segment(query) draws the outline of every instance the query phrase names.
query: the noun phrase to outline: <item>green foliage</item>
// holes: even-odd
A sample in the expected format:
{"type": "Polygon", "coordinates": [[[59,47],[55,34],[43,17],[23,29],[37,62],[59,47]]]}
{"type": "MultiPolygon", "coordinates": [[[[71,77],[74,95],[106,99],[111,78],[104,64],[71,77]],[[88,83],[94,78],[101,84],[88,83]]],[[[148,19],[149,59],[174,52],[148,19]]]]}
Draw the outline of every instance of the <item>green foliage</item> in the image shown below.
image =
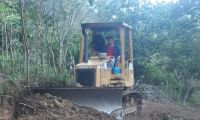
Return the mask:
{"type": "Polygon", "coordinates": [[[156,65],[148,64],[146,67],[147,71],[144,72],[144,76],[145,76],[144,80],[147,80],[144,82],[158,86],[159,85],[166,83],[166,78],[170,78],[169,74],[163,69],[155,66],[156,65]]]}
{"type": "MultiPolygon", "coordinates": [[[[124,21],[132,25],[133,27],[134,62],[135,74],[136,79],[144,80],[143,82],[152,84],[160,86],[166,94],[173,99],[177,100],[181,100],[183,102],[187,101],[188,97],[191,96],[186,93],[192,94],[191,89],[195,88],[200,85],[200,75],[199,58],[200,60],[199,44],[200,40],[199,35],[199,23],[197,19],[199,19],[200,3],[197,1],[191,1],[187,0],[183,2],[181,1],[175,4],[166,4],[152,5],[145,1],[135,1],[131,0],[127,1],[117,1],[112,0],[104,3],[106,4],[99,7],[99,15],[102,21],[124,21]],[[108,9],[113,12],[103,12],[108,9]],[[111,19],[114,14],[117,19],[111,19]]],[[[98,1],[96,3],[98,6],[98,1]]]]}
{"type": "Polygon", "coordinates": [[[10,24],[17,24],[15,23],[19,22],[19,15],[17,10],[13,4],[4,3],[0,3],[0,21],[2,22],[6,22],[10,24]]]}
{"type": "Polygon", "coordinates": [[[195,89],[193,93],[189,99],[188,102],[193,105],[200,105],[200,100],[199,102],[200,96],[200,89],[198,88],[196,89],[195,89]]]}
{"type": "MultiPolygon", "coordinates": [[[[74,79],[70,71],[72,71],[68,66],[68,62],[72,62],[74,59],[76,63],[79,61],[79,41],[81,37],[80,32],[79,26],[83,15],[80,11],[84,9],[86,2],[72,0],[63,2],[62,0],[57,1],[53,0],[46,1],[24,1],[24,17],[24,21],[25,32],[27,36],[28,41],[29,59],[29,75],[30,83],[34,83],[42,80],[42,84],[49,84],[52,82],[56,83],[55,86],[69,84],[74,79]],[[51,6],[54,4],[56,6],[51,6]]],[[[15,80],[15,81],[24,79],[24,72],[25,66],[24,51],[23,40],[21,28],[20,13],[20,7],[18,3],[20,1],[2,1],[0,4],[0,35],[1,43],[0,66],[1,71],[7,74],[10,80],[15,80]]]]}
{"type": "Polygon", "coordinates": [[[67,71],[65,71],[65,72],[61,74],[62,73],[55,73],[53,69],[54,68],[49,68],[49,66],[46,66],[44,69],[43,78],[41,78],[38,80],[39,86],[52,87],[56,87],[61,86],[59,87],[65,86],[71,84],[72,80],[73,80],[71,76],[69,75],[67,71]]]}

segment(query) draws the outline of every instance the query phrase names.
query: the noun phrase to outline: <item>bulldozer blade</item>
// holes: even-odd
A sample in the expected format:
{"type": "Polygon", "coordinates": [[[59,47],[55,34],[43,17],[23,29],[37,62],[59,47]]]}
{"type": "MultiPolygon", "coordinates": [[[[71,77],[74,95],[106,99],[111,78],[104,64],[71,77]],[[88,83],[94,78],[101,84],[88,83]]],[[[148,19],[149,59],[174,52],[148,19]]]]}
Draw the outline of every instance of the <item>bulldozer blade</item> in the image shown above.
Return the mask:
{"type": "Polygon", "coordinates": [[[63,99],[68,99],[79,105],[91,107],[97,109],[98,111],[102,111],[107,113],[109,114],[113,111],[117,109],[122,109],[122,102],[123,92],[123,88],[87,88],[83,87],[75,88],[40,88],[36,87],[38,88],[31,88],[31,91],[34,93],[41,93],[39,94],[49,93],[55,96],[65,98],[63,99]]]}

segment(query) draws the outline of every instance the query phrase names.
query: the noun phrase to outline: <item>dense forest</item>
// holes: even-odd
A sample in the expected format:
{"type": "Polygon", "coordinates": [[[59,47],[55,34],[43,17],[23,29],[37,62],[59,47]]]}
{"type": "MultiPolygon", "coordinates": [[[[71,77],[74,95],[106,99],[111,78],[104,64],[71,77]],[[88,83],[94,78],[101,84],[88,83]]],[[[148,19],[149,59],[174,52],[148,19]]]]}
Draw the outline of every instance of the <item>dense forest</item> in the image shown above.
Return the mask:
{"type": "Polygon", "coordinates": [[[24,81],[28,84],[36,84],[40,83],[45,84],[67,84],[75,79],[72,73],[74,65],[79,61],[79,54],[81,34],[81,29],[80,24],[86,22],[125,22],[132,26],[133,30],[134,65],[135,77],[137,82],[158,86],[164,95],[170,100],[185,104],[200,104],[200,16],[200,0],[181,0],[174,3],[163,3],[165,2],[152,3],[148,0],[0,0],[0,71],[8,76],[9,81],[16,84],[21,81],[24,81]]]}

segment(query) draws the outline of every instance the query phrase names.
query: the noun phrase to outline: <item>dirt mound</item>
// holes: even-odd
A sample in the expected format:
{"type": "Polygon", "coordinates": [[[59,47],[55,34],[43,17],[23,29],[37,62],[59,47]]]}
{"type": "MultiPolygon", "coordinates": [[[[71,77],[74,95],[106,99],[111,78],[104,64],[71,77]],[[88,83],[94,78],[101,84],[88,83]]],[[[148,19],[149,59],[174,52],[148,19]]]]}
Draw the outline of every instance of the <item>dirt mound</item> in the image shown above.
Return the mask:
{"type": "Polygon", "coordinates": [[[168,103],[162,103],[162,104],[150,102],[145,102],[143,106],[143,110],[141,114],[140,115],[136,115],[132,114],[125,117],[125,120],[200,120],[200,114],[199,116],[200,110],[200,108],[195,108],[180,106],[174,104],[168,103]]]}
{"type": "MultiPolygon", "coordinates": [[[[15,118],[18,120],[72,120],[81,120],[79,119],[86,120],[115,120],[115,117],[102,112],[100,112],[92,108],[80,106],[68,100],[53,96],[49,94],[42,95],[38,94],[36,94],[36,95],[24,97],[23,99],[17,102],[16,107],[16,113],[15,118]]],[[[179,106],[174,104],[168,103],[162,103],[144,102],[143,106],[143,110],[141,114],[137,115],[131,114],[125,117],[124,120],[200,120],[200,108],[198,107],[189,107],[179,106]]]]}
{"type": "Polygon", "coordinates": [[[0,120],[11,120],[13,118],[14,108],[14,101],[12,96],[4,95],[0,95],[0,120]]]}
{"type": "Polygon", "coordinates": [[[17,102],[16,107],[16,115],[15,115],[17,120],[59,120],[81,120],[79,119],[86,120],[115,120],[115,118],[114,117],[102,112],[100,112],[92,108],[85,107],[77,105],[72,102],[68,100],[53,96],[49,94],[42,95],[38,94],[37,94],[33,96],[28,96],[17,102]]]}
{"type": "Polygon", "coordinates": [[[15,102],[14,98],[15,98],[16,95],[18,95],[18,90],[15,83],[13,81],[6,79],[6,75],[0,72],[0,120],[11,120],[13,117],[15,102]]]}

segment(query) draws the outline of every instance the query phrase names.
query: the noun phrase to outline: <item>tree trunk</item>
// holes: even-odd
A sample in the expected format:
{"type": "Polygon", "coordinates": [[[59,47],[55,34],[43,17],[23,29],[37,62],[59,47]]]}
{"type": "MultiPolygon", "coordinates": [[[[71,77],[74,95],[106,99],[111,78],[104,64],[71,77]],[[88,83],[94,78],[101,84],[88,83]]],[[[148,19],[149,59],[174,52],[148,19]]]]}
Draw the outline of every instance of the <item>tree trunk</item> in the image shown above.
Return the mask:
{"type": "Polygon", "coordinates": [[[193,92],[195,88],[188,88],[183,98],[183,104],[186,105],[186,103],[189,98],[193,92]]]}
{"type": "Polygon", "coordinates": [[[8,62],[11,62],[7,64],[10,64],[11,69],[12,67],[12,71],[14,74],[13,65],[13,56],[12,43],[12,25],[11,24],[8,28],[8,25],[6,28],[7,33],[6,31],[7,41],[7,47],[8,57],[10,52],[10,61],[8,62]]]}
{"type": "Polygon", "coordinates": [[[51,45],[48,46],[51,53],[52,59],[53,60],[54,72],[57,73],[55,61],[54,53],[51,47],[49,46],[51,45]]]}
{"type": "Polygon", "coordinates": [[[21,23],[21,27],[23,36],[23,40],[24,54],[24,60],[25,60],[24,64],[25,62],[24,66],[25,70],[24,68],[25,78],[26,82],[29,87],[29,57],[28,46],[28,42],[27,37],[24,26],[24,6],[23,8],[24,4],[23,6],[23,0],[19,0],[20,10],[21,23]]]}
{"type": "Polygon", "coordinates": [[[36,22],[35,21],[36,29],[36,82],[38,81],[39,71],[38,73],[40,66],[39,59],[39,55],[40,51],[39,49],[40,43],[39,37],[40,39],[40,30],[39,25],[40,23],[39,18],[38,11],[37,9],[36,22]]]}
{"type": "Polygon", "coordinates": [[[63,40],[60,41],[59,52],[59,73],[63,73],[62,72],[63,58],[64,56],[63,53],[63,40]]]}
{"type": "Polygon", "coordinates": [[[44,48],[42,48],[41,53],[42,51],[41,56],[41,66],[42,76],[42,80],[44,80],[44,48]]]}
{"type": "Polygon", "coordinates": [[[5,29],[4,27],[5,33],[5,40],[6,52],[6,59],[8,62],[8,42],[7,29],[7,24],[5,22],[5,29]]]}
{"type": "MultiPolygon", "coordinates": [[[[4,25],[2,25],[2,53],[4,56],[4,25]]],[[[3,66],[3,71],[4,69],[4,62],[2,62],[3,66]]]]}
{"type": "Polygon", "coordinates": [[[10,51],[11,57],[10,55],[11,59],[11,65],[13,70],[13,74],[15,72],[14,68],[13,59],[13,50],[12,37],[12,25],[11,23],[10,30],[10,37],[8,38],[10,38],[9,42],[10,46],[10,51]]]}

